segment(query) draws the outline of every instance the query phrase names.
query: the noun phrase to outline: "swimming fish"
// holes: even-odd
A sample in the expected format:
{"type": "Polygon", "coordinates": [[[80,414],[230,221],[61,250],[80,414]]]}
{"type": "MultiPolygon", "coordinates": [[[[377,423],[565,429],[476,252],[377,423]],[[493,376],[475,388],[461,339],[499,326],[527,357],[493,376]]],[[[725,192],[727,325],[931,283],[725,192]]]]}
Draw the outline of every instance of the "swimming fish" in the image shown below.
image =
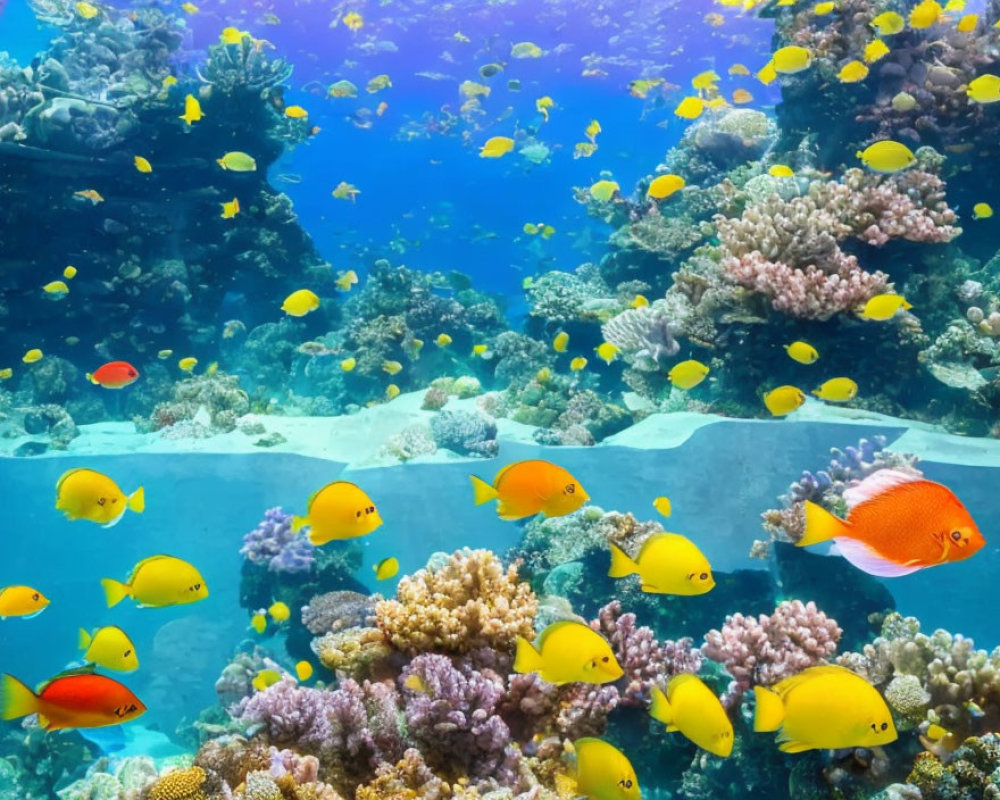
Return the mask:
{"type": "Polygon", "coordinates": [[[480,150],[479,155],[482,158],[498,158],[512,151],[516,142],[510,137],[497,136],[491,138],[486,141],[480,150]]]}
{"type": "Polygon", "coordinates": [[[181,10],[189,14],[194,14],[199,12],[199,8],[194,4],[190,2],[185,2],[180,5],[181,10]]]}
{"type": "Polygon", "coordinates": [[[543,54],[542,49],[532,42],[520,42],[512,45],[510,53],[512,58],[518,59],[531,58],[540,58],[543,54]]]}
{"type": "Polygon", "coordinates": [[[98,8],[92,4],[83,0],[81,0],[75,4],[75,9],[78,15],[85,20],[89,20],[95,18],[100,13],[98,8]]]}
{"type": "Polygon", "coordinates": [[[342,360],[340,364],[342,371],[346,372],[350,372],[354,370],[356,366],[357,362],[354,357],[349,357],[349,358],[342,360]]]}
{"type": "Polygon", "coordinates": [[[322,545],[334,540],[349,539],[368,535],[382,525],[382,519],[373,501],[359,486],[346,481],[335,481],[313,493],[308,500],[306,515],[292,517],[292,531],[298,531],[307,526],[311,528],[307,539],[314,545],[322,545]]]}
{"type": "Polygon", "coordinates": [[[971,81],[966,88],[966,93],[971,101],[983,104],[993,103],[1000,100],[1000,77],[989,73],[985,73],[971,81]]]}
{"type": "Polygon", "coordinates": [[[449,346],[453,342],[452,337],[445,333],[440,333],[434,340],[436,345],[440,348],[444,348],[449,346]]]}
{"type": "Polygon", "coordinates": [[[690,96],[683,99],[674,110],[674,115],[683,119],[694,120],[701,116],[704,110],[705,105],[703,100],[699,97],[690,96]]]}
{"type": "Polygon", "coordinates": [[[334,82],[328,89],[328,95],[336,99],[351,98],[355,98],[358,94],[358,87],[350,81],[345,79],[334,82]]]}
{"type": "Polygon", "coordinates": [[[660,496],[655,498],[652,504],[658,513],[665,517],[670,517],[672,512],[672,504],[668,497],[664,496],[660,496]]]}
{"type": "Polygon", "coordinates": [[[573,156],[574,159],[591,157],[598,148],[598,145],[588,142],[581,142],[575,144],[573,156]]]}
{"type": "Polygon", "coordinates": [[[263,691],[273,685],[279,683],[282,679],[282,675],[276,670],[268,668],[259,671],[251,681],[252,688],[257,691],[263,691]]]}
{"type": "Polygon", "coordinates": [[[683,673],[674,676],[669,682],[665,693],[658,687],[654,687],[651,692],[650,715],[667,726],[667,732],[679,731],[686,738],[706,751],[723,758],[731,755],[734,739],[733,726],[718,697],[700,678],[693,674],[683,673]]]}
{"type": "Polygon", "coordinates": [[[178,361],[178,367],[185,372],[192,372],[198,363],[198,359],[194,357],[184,357],[178,361]]]}
{"type": "Polygon", "coordinates": [[[251,628],[259,634],[263,634],[266,630],[267,626],[267,620],[265,615],[261,613],[256,613],[251,619],[250,624],[251,628]]]}
{"type": "Polygon", "coordinates": [[[234,197],[232,201],[221,203],[221,218],[226,219],[230,219],[236,217],[240,212],[240,205],[238,199],[234,197]]]}
{"type": "Polygon", "coordinates": [[[796,753],[814,749],[833,749],[883,746],[898,738],[891,714],[884,700],[874,687],[858,675],[841,666],[828,665],[811,667],[770,687],[754,686],[755,701],[754,730],[759,733],[780,730],[778,737],[779,749],[784,752],[796,753]]]}
{"type": "Polygon", "coordinates": [[[806,394],[799,388],[789,385],[782,385],[768,392],[763,397],[763,402],[770,413],[774,416],[784,416],[798,409],[806,401],[806,394]]]}
{"type": "Polygon", "coordinates": [[[789,345],[785,345],[784,348],[789,357],[798,363],[806,365],[814,363],[818,359],[819,355],[816,348],[804,341],[798,340],[789,345]]]}
{"type": "Polygon", "coordinates": [[[833,539],[842,555],[855,566],[870,574],[887,577],[905,575],[936,564],[967,559],[984,546],[985,540],[965,507],[947,487],[897,470],[882,469],[845,491],[844,498],[849,508],[847,519],[843,521],[815,503],[805,502],[806,528],[797,546],[807,546],[833,539]]]}
{"type": "Polygon", "coordinates": [[[389,557],[382,560],[372,567],[375,573],[376,580],[381,581],[388,580],[394,577],[398,572],[400,566],[398,560],[394,557],[389,557]]]}
{"type": "Polygon", "coordinates": [[[0,369],[0,380],[9,380],[13,375],[13,369],[8,367],[0,369]]]}
{"type": "Polygon", "coordinates": [[[337,288],[342,291],[349,291],[352,286],[357,284],[359,280],[357,273],[353,270],[348,270],[335,279],[334,283],[337,288]]]}
{"type": "Polygon", "coordinates": [[[536,99],[535,104],[536,109],[544,118],[545,122],[549,122],[549,110],[554,106],[554,102],[552,98],[548,96],[544,96],[536,99]]]}
{"type": "Polygon", "coordinates": [[[816,396],[829,402],[839,403],[848,402],[856,396],[858,388],[857,383],[851,379],[846,377],[836,377],[828,380],[812,392],[816,396]]]}
{"type": "Polygon", "coordinates": [[[199,100],[192,94],[187,94],[185,98],[185,104],[184,113],[179,116],[189,127],[194,122],[202,120],[204,116],[199,100]]]}
{"type": "Polygon", "coordinates": [[[387,360],[382,362],[382,370],[390,375],[395,375],[402,371],[403,366],[400,362],[392,360],[387,360]]]}
{"type": "Polygon", "coordinates": [[[710,372],[709,367],[696,360],[692,359],[680,362],[672,367],[668,373],[668,377],[672,384],[683,390],[690,390],[702,382],[710,372]]]}
{"type": "Polygon", "coordinates": [[[584,130],[584,134],[591,143],[596,143],[596,136],[602,132],[602,128],[598,120],[592,119],[591,121],[584,130]]]}
{"type": "Polygon", "coordinates": [[[548,367],[542,367],[536,372],[535,379],[539,384],[545,384],[552,380],[552,370],[548,367]]]}
{"type": "Polygon", "coordinates": [[[970,33],[974,32],[978,24],[979,18],[979,14],[973,13],[969,13],[960,18],[956,26],[956,30],[961,33],[970,33]]]}
{"type": "Polygon", "coordinates": [[[53,678],[42,686],[37,694],[22,682],[7,673],[0,677],[0,719],[11,720],[38,713],[39,722],[46,731],[74,728],[91,728],[119,724],[137,718],[146,711],[145,705],[125,686],[112,679],[88,671],[64,673],[53,678]]]}
{"type": "Polygon", "coordinates": [[[297,317],[301,317],[319,308],[320,302],[319,298],[315,293],[308,289],[299,289],[287,296],[280,309],[290,316],[297,317]]]}
{"type": "Polygon", "coordinates": [[[352,11],[344,15],[344,16],[341,20],[346,27],[353,32],[358,31],[364,24],[363,17],[358,12],[352,11]]]}
{"type": "Polygon", "coordinates": [[[714,88],[721,78],[714,70],[707,70],[696,75],[691,82],[692,87],[697,90],[704,90],[714,88]]]}
{"type": "Polygon", "coordinates": [[[100,193],[93,189],[82,190],[74,192],[74,196],[77,197],[88,200],[94,205],[105,201],[100,193]]]}
{"type": "Polygon", "coordinates": [[[680,176],[675,174],[664,174],[653,179],[648,187],[646,195],[651,198],[659,200],[665,199],[686,186],[685,179],[680,176]]]}
{"type": "Polygon", "coordinates": [[[843,83],[855,83],[863,80],[869,75],[869,68],[863,63],[856,60],[851,60],[842,66],[838,74],[838,80],[843,83]]]}
{"type": "Polygon", "coordinates": [[[779,177],[783,178],[788,177],[794,177],[794,171],[789,166],[781,164],[775,164],[768,169],[768,174],[773,177],[779,177]]]}
{"type": "Polygon", "coordinates": [[[810,50],[800,46],[790,45],[781,48],[773,54],[771,62],[776,73],[781,74],[795,74],[811,67],[814,57],[810,50]]]}
{"type": "Polygon", "coordinates": [[[591,498],[575,478],[564,468],[544,460],[526,460],[509,464],[498,472],[491,485],[473,475],[469,476],[473,487],[475,504],[480,505],[494,499],[498,500],[497,513],[502,520],[514,520],[542,513],[547,517],[560,517],[575,511],[591,498]]]}
{"type": "Polygon", "coordinates": [[[535,672],[546,682],[555,684],[576,683],[604,684],[615,681],[624,674],[607,640],[588,626],[580,622],[565,620],[550,624],[540,635],[535,646],[524,637],[517,637],[516,654],[513,671],[520,674],[535,672]]]}
{"type": "Polygon", "coordinates": [[[866,166],[875,171],[885,173],[893,173],[904,169],[916,163],[916,158],[912,151],[903,144],[890,140],[884,140],[873,143],[863,151],[857,151],[856,156],[866,166]]]}
{"type": "Polygon", "coordinates": [[[105,626],[91,633],[81,628],[78,637],[78,649],[85,651],[83,657],[85,661],[114,671],[131,672],[138,668],[139,664],[133,643],[127,634],[118,626],[105,626]]]}
{"type": "Polygon", "coordinates": [[[151,173],[153,170],[151,163],[144,157],[136,155],[133,160],[135,169],[141,173],[151,173]]]}
{"type": "Polygon", "coordinates": [[[255,171],[257,167],[255,159],[251,156],[241,151],[229,151],[216,161],[222,169],[235,172],[248,172],[255,171]]]}
{"type": "Polygon", "coordinates": [[[689,596],[705,594],[716,586],[709,561],[695,544],[680,534],[664,532],[651,534],[643,543],[634,560],[618,546],[611,544],[611,564],[607,576],[614,578],[622,578],[635,574],[640,575],[642,592],[689,596]]]}
{"type": "Polygon", "coordinates": [[[588,360],[583,356],[573,358],[570,363],[570,370],[576,372],[581,371],[587,366],[588,360]]]}
{"type": "Polygon", "coordinates": [[[385,74],[379,74],[368,81],[365,87],[366,92],[372,94],[376,93],[387,88],[391,88],[392,84],[389,75],[385,74]]]}
{"type": "Polygon", "coordinates": [[[772,60],[767,62],[756,74],[757,79],[766,86],[769,85],[777,79],[777,71],[772,60]]]}
{"type": "Polygon", "coordinates": [[[63,277],[68,280],[72,279],[76,276],[78,272],[76,268],[73,265],[69,265],[63,269],[63,277]]]}
{"type": "Polygon", "coordinates": [[[130,597],[142,607],[163,607],[197,602],[209,596],[207,585],[198,570],[188,562],[172,556],[160,554],[145,558],[136,565],[125,583],[106,578],[101,580],[109,609],[118,604],[126,597],[130,597]]]}
{"type": "Polygon", "coordinates": [[[728,74],[731,76],[750,76],[750,71],[743,63],[735,63],[728,68],[728,74]]]}
{"type": "Polygon", "coordinates": [[[905,20],[901,15],[893,11],[886,11],[876,16],[869,24],[874,28],[880,36],[891,35],[901,32],[905,26],[905,20]]]}
{"type": "Polygon", "coordinates": [[[291,617],[291,612],[287,604],[281,601],[276,601],[267,609],[268,613],[275,622],[280,624],[287,621],[291,617]]]}
{"type": "Polygon", "coordinates": [[[61,297],[69,293],[69,286],[63,280],[56,280],[48,283],[43,286],[42,289],[46,294],[61,297]]]}
{"type": "Polygon", "coordinates": [[[631,303],[631,308],[638,308],[647,306],[651,305],[649,299],[644,295],[640,294],[636,294],[631,303]]]}
{"type": "Polygon", "coordinates": [[[923,0],[910,11],[909,20],[910,27],[914,29],[926,29],[938,23],[942,16],[943,10],[940,4],[934,0],[923,0]]]}
{"type": "Polygon", "coordinates": [[[603,179],[593,183],[589,189],[589,193],[592,198],[600,202],[606,202],[612,199],[614,195],[620,191],[620,187],[618,183],[612,180],[603,179]]]}
{"type": "Polygon", "coordinates": [[[300,682],[307,681],[313,675],[314,670],[310,662],[303,660],[296,663],[295,668],[296,676],[300,682]]]}
{"type": "Polygon", "coordinates": [[[598,357],[610,365],[618,356],[620,352],[619,348],[613,344],[607,342],[603,342],[594,349],[598,356],[598,357]]]}
{"type": "Polygon", "coordinates": [[[590,800],[640,800],[641,790],[633,767],[627,757],[619,750],[605,741],[595,738],[588,737],[575,740],[573,745],[576,761],[572,782],[576,784],[573,790],[565,796],[583,795],[590,800]]]}
{"type": "Polygon", "coordinates": [[[865,63],[870,64],[878,61],[890,52],[889,48],[881,39],[875,39],[867,44],[864,50],[863,57],[865,63]]]}
{"type": "Polygon", "coordinates": [[[754,98],[752,94],[745,89],[737,88],[732,92],[732,99],[735,104],[745,104],[753,102],[754,98]]]}
{"type": "Polygon", "coordinates": [[[87,373],[85,378],[93,384],[110,389],[121,389],[136,381],[139,377],[138,370],[128,362],[122,361],[113,361],[102,365],[92,373],[87,373]]]}
{"type": "Polygon", "coordinates": [[[875,321],[885,321],[892,318],[901,310],[908,310],[913,307],[903,296],[894,294],[880,294],[869,299],[859,314],[862,318],[875,321]]]}
{"type": "Polygon", "coordinates": [[[292,105],[284,107],[284,115],[289,118],[294,119],[304,119],[308,117],[308,111],[300,105],[292,105]]]}
{"type": "Polygon", "coordinates": [[[356,203],[356,198],[361,192],[356,186],[345,181],[341,181],[331,192],[332,196],[338,199],[349,200],[353,203],[356,203]]]}
{"type": "Polygon", "coordinates": [[[143,486],[126,496],[113,480],[100,472],[84,468],[77,468],[65,472],[57,482],[55,507],[71,520],[85,519],[100,524],[104,527],[111,527],[119,522],[127,509],[141,514],[145,507],[143,486]]]}
{"type": "Polygon", "coordinates": [[[817,16],[824,16],[828,15],[834,11],[836,7],[836,3],[831,0],[826,0],[823,2],[817,3],[813,8],[813,13],[817,16]]]}
{"type": "Polygon", "coordinates": [[[43,357],[43,350],[36,348],[28,350],[22,357],[22,362],[28,364],[39,362],[43,357]]]}
{"type": "Polygon", "coordinates": [[[50,603],[49,599],[36,589],[25,585],[12,585],[0,589],[0,619],[6,619],[12,617],[31,618],[41,613],[50,603]]]}
{"type": "Polygon", "coordinates": [[[488,350],[488,344],[474,344],[472,348],[472,354],[475,356],[481,356],[485,354],[488,350]]]}
{"type": "Polygon", "coordinates": [[[982,219],[987,219],[993,216],[993,209],[989,204],[981,202],[975,204],[973,207],[973,219],[977,220],[982,219]]]}

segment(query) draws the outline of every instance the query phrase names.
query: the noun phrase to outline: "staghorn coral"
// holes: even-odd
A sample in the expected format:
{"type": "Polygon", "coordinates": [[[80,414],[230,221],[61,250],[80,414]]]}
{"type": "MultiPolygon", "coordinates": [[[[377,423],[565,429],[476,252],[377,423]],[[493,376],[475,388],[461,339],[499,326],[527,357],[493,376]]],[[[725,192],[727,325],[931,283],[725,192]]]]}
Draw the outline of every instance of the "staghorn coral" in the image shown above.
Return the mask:
{"type": "Polygon", "coordinates": [[[516,566],[512,565],[505,569],[499,559],[487,550],[466,550],[455,551],[440,567],[429,566],[399,581],[396,599],[380,600],[375,607],[376,623],[397,650],[412,653],[435,651],[462,653],[483,646],[511,651],[518,635],[533,639],[532,623],[537,610],[537,599],[528,584],[518,581],[516,566]]]}
{"type": "Polygon", "coordinates": [[[286,83],[292,75],[293,66],[282,59],[268,57],[264,51],[268,44],[262,40],[255,40],[247,34],[243,36],[238,44],[221,43],[210,46],[208,59],[198,70],[198,76],[203,82],[228,95],[240,93],[257,93],[286,83]]]}

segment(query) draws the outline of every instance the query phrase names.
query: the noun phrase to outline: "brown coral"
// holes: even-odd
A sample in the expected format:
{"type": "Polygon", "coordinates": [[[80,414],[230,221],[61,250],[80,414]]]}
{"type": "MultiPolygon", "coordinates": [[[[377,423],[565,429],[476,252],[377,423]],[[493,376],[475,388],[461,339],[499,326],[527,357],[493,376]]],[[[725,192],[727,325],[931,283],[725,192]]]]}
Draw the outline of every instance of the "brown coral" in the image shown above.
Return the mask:
{"type": "Polygon", "coordinates": [[[206,800],[206,796],[203,788],[207,778],[207,774],[204,769],[198,766],[193,766],[188,768],[168,773],[160,777],[149,789],[147,795],[148,800],[206,800]]]}
{"type": "Polygon", "coordinates": [[[348,629],[328,633],[313,640],[311,647],[324,666],[342,676],[353,678],[359,680],[376,676],[393,653],[384,633],[377,628],[367,627],[353,627],[348,629]]]}
{"type": "Polygon", "coordinates": [[[269,769],[271,761],[271,751],[269,746],[261,742],[249,742],[240,735],[207,741],[203,744],[195,758],[195,765],[217,773],[229,786],[234,787],[243,783],[250,772],[269,769]]]}
{"type": "Polygon", "coordinates": [[[439,650],[447,652],[462,653],[481,647],[512,651],[517,637],[533,638],[533,622],[538,606],[537,598],[527,583],[518,581],[516,565],[504,568],[499,558],[490,551],[465,549],[452,554],[441,567],[428,567],[400,580],[396,600],[381,600],[376,607],[376,623],[397,649],[411,653],[439,650]]]}

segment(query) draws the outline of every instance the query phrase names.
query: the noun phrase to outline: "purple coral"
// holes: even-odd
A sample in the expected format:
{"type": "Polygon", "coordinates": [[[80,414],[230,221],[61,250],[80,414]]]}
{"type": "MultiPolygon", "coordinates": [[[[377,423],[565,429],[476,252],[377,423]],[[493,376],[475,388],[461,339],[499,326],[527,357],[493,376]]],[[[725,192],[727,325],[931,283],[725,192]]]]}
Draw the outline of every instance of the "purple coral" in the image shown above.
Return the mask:
{"type": "Polygon", "coordinates": [[[620,704],[620,693],[614,685],[596,685],[581,683],[568,684],[560,686],[546,682],[536,673],[511,675],[508,692],[504,699],[502,712],[505,719],[516,733],[519,741],[555,734],[564,739],[574,740],[582,737],[602,735],[606,728],[608,715],[620,704]]]}
{"type": "Polygon", "coordinates": [[[292,530],[291,515],[285,514],[280,506],[266,510],[264,518],[255,529],[245,534],[240,552],[249,561],[258,565],[267,565],[268,569],[275,572],[299,573],[310,571],[315,561],[314,548],[305,538],[292,530]]]}
{"type": "Polygon", "coordinates": [[[292,747],[305,752],[319,752],[332,733],[330,714],[334,707],[334,692],[300,686],[292,679],[287,677],[281,681],[243,700],[230,711],[231,715],[244,725],[261,725],[269,743],[281,747],[292,747]]]}
{"type": "Polygon", "coordinates": [[[823,662],[835,652],[842,632],[836,621],[828,617],[811,601],[805,604],[798,600],[781,602],[771,616],[760,615],[757,619],[737,613],[726,617],[722,630],[711,630],[705,637],[704,654],[712,660],[722,663],[733,678],[723,701],[729,708],[738,703],[742,694],[754,685],[771,685],[806,668],[823,662]]]}

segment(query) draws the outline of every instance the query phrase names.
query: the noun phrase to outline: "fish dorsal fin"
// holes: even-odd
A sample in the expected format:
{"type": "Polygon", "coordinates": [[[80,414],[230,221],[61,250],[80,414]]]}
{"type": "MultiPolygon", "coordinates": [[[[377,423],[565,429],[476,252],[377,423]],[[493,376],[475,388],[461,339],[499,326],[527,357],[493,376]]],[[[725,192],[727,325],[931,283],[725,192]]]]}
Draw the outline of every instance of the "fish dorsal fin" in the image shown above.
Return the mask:
{"type": "Polygon", "coordinates": [[[667,685],[666,693],[668,698],[681,686],[692,681],[701,681],[696,675],[689,673],[680,673],[671,678],[667,685]]]}
{"type": "Polygon", "coordinates": [[[132,570],[126,583],[131,584],[142,568],[151,563],[160,560],[173,557],[163,554],[157,554],[146,558],[137,563],[132,570]]]}
{"type": "Polygon", "coordinates": [[[871,575],[881,577],[899,577],[918,571],[922,567],[903,564],[899,564],[886,558],[864,542],[846,537],[838,537],[834,539],[837,550],[847,561],[859,569],[871,575]]]}
{"type": "Polygon", "coordinates": [[[56,681],[65,678],[83,675],[92,675],[96,674],[96,664],[86,664],[81,666],[66,669],[48,679],[36,687],[35,693],[39,695],[49,686],[56,681]]]}
{"type": "Polygon", "coordinates": [[[581,622],[570,620],[561,620],[550,625],[543,631],[538,640],[536,648],[540,654],[543,650],[546,640],[560,630],[564,629],[568,626],[579,627],[585,628],[588,631],[593,632],[590,627],[581,622]]]}
{"type": "Polygon", "coordinates": [[[62,485],[70,476],[78,472],[86,471],[86,468],[73,468],[63,473],[57,481],[56,490],[58,495],[61,491],[62,485]]]}
{"type": "Polygon", "coordinates": [[[498,488],[504,475],[514,467],[520,464],[529,462],[513,462],[505,466],[499,470],[494,479],[492,484],[494,488],[498,488]]]}
{"type": "Polygon", "coordinates": [[[843,497],[849,508],[853,508],[878,497],[893,488],[908,483],[920,482],[924,480],[921,476],[891,469],[881,469],[871,474],[857,485],[844,490],[843,497]]]}
{"type": "Polygon", "coordinates": [[[845,667],[839,665],[829,664],[810,667],[797,674],[783,680],[770,688],[784,699],[791,691],[813,679],[819,677],[836,675],[845,676],[852,676],[864,682],[863,678],[845,667]]]}

